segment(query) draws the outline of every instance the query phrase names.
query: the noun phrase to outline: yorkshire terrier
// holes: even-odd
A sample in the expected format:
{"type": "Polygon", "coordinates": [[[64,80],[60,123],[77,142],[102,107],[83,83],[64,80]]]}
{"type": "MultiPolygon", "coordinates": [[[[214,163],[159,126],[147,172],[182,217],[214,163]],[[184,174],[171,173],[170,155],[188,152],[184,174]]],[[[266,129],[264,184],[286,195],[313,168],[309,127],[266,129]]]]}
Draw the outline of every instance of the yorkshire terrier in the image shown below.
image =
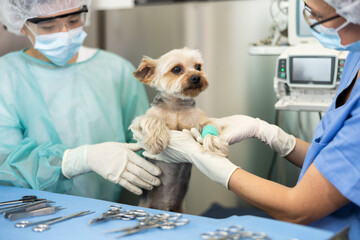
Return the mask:
{"type": "MultiPolygon", "coordinates": [[[[179,130],[195,128],[200,132],[207,125],[217,126],[208,119],[205,115],[203,111],[196,107],[194,98],[207,88],[209,84],[203,69],[203,60],[199,51],[186,48],[171,51],[157,59],[152,59],[148,57],[144,57],[134,75],[139,81],[157,89],[159,93],[155,98],[151,106],[144,115],[135,118],[130,128],[133,132],[141,132],[142,137],[141,142],[147,151],[153,154],[158,154],[166,148],[170,140],[170,130],[179,130]]],[[[161,177],[162,185],[148,192],[146,203],[142,205],[147,207],[170,211],[182,212],[182,203],[186,193],[191,171],[191,164],[186,163],[178,164],[165,163],[158,161],[153,162],[161,168],[163,173],[161,177]]],[[[228,156],[228,143],[215,135],[207,134],[203,140],[203,147],[204,151],[210,151],[221,156],[228,156]]]]}

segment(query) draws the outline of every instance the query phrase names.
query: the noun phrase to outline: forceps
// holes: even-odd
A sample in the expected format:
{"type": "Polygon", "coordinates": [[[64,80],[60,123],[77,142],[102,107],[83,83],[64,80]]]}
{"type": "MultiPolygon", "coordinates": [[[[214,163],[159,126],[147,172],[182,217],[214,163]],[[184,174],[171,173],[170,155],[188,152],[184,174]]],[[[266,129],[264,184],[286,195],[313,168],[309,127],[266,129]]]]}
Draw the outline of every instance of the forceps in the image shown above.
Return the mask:
{"type": "Polygon", "coordinates": [[[36,205],[46,202],[49,203],[53,202],[52,201],[44,199],[34,202],[32,202],[16,205],[17,206],[8,207],[1,209],[0,213],[5,213],[13,211],[22,209],[36,205]]]}
{"type": "Polygon", "coordinates": [[[24,218],[28,218],[30,217],[48,215],[53,214],[60,210],[65,209],[58,206],[53,206],[55,207],[46,207],[26,212],[10,213],[12,214],[8,215],[8,219],[12,221],[24,218]]]}
{"type": "Polygon", "coordinates": [[[10,201],[0,202],[0,206],[15,204],[19,203],[32,202],[37,200],[38,199],[37,196],[33,195],[26,195],[28,196],[23,196],[21,199],[15,200],[10,201]]]}
{"type": "Polygon", "coordinates": [[[86,211],[84,211],[69,215],[65,216],[66,217],[61,217],[57,219],[49,221],[46,222],[38,225],[34,227],[33,226],[33,231],[38,232],[42,232],[46,230],[50,229],[50,225],[63,221],[73,218],[90,214],[95,213],[88,210],[86,211]]]}
{"type": "Polygon", "coordinates": [[[21,208],[13,209],[9,210],[4,213],[4,217],[7,218],[11,214],[25,212],[30,212],[30,211],[42,208],[49,207],[51,206],[51,203],[45,202],[41,202],[33,205],[28,206],[26,205],[21,208]]]}

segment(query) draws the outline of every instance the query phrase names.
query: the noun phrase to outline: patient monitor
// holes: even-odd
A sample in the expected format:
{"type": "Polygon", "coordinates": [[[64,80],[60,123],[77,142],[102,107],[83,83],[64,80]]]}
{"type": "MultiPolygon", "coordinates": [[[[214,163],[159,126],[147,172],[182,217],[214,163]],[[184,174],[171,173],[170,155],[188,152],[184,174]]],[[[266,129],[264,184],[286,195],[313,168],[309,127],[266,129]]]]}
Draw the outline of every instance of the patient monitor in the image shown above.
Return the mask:
{"type": "Polygon", "coordinates": [[[311,43],[317,43],[317,40],[313,37],[309,26],[306,22],[304,18],[303,13],[304,5],[305,5],[303,0],[289,0],[288,3],[288,38],[289,44],[293,46],[298,44],[311,43]]]}
{"type": "Polygon", "coordinates": [[[274,89],[278,99],[275,105],[275,109],[282,110],[305,111],[315,111],[322,112],[327,110],[335,96],[342,74],[346,57],[348,52],[343,52],[324,48],[319,44],[305,44],[290,47],[278,57],[276,67],[276,73],[274,79],[274,89]]]}

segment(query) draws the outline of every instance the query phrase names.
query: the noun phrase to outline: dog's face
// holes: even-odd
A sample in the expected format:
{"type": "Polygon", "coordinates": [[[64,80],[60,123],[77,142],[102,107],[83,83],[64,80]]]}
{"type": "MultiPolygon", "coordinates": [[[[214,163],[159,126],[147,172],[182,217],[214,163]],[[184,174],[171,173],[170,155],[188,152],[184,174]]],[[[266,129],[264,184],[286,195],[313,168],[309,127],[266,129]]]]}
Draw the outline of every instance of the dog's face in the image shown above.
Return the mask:
{"type": "Polygon", "coordinates": [[[140,81],[159,90],[175,96],[188,98],[198,96],[200,92],[201,92],[207,88],[208,84],[205,74],[203,71],[203,61],[199,51],[186,48],[181,49],[176,49],[169,52],[157,59],[152,59],[147,57],[143,58],[137,70],[134,72],[134,76],[140,81]]]}

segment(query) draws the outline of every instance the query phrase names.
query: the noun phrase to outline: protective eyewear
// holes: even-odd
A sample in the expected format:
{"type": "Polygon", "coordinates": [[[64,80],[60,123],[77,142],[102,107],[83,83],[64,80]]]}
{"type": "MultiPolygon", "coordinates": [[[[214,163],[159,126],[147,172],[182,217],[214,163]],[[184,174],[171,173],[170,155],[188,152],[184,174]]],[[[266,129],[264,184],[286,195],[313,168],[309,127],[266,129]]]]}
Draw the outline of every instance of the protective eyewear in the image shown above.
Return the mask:
{"type": "Polygon", "coordinates": [[[321,17],[312,11],[310,7],[304,2],[305,5],[303,11],[303,15],[305,20],[310,27],[311,28],[318,33],[322,32],[319,30],[320,24],[333,20],[340,17],[340,15],[336,15],[322,20],[318,20],[322,18],[321,17]]]}
{"type": "Polygon", "coordinates": [[[84,26],[86,22],[87,14],[88,10],[87,6],[83,6],[80,10],[73,12],[61,15],[50,17],[40,18],[36,18],[28,19],[26,23],[27,26],[30,27],[33,32],[39,35],[43,35],[57,33],[62,31],[65,25],[68,31],[84,26]]]}

